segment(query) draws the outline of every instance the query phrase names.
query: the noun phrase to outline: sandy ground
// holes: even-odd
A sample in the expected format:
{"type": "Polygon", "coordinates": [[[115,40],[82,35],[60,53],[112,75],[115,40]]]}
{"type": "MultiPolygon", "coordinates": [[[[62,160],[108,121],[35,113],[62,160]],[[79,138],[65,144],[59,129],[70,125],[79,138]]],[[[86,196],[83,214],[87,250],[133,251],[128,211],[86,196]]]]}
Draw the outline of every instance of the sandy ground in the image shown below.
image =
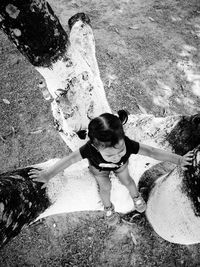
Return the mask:
{"type": "MultiPolygon", "coordinates": [[[[165,116],[175,114],[194,114],[199,111],[200,97],[200,0],[161,0],[137,0],[133,1],[125,0],[93,0],[89,1],[75,0],[70,1],[52,0],[49,2],[60,20],[65,30],[68,31],[67,20],[77,12],[84,12],[88,14],[91,20],[96,42],[97,59],[108,100],[114,112],[122,108],[128,109],[130,113],[137,114],[146,112],[159,116],[165,116]]],[[[4,267],[25,266],[152,266],[200,266],[200,245],[185,246],[170,243],[160,238],[151,228],[145,218],[140,218],[131,226],[123,224],[116,227],[108,227],[104,222],[102,212],[83,212],[49,217],[37,224],[25,227],[17,237],[0,251],[0,266],[4,267]]],[[[0,88],[1,92],[0,105],[0,153],[1,171],[11,170],[44,161],[54,157],[61,157],[70,151],[58,135],[53,125],[53,120],[50,109],[50,102],[44,100],[38,86],[41,77],[8,40],[4,34],[0,32],[0,88]]]]}

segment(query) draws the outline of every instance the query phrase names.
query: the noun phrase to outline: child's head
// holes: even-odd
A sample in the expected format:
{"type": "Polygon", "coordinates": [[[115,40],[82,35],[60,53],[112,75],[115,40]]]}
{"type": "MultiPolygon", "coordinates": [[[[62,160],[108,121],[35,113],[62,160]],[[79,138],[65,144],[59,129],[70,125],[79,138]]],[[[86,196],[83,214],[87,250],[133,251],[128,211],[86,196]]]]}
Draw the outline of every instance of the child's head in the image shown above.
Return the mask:
{"type": "Polygon", "coordinates": [[[88,127],[88,135],[92,143],[97,149],[101,148],[114,147],[118,144],[120,140],[124,139],[124,135],[123,124],[125,124],[128,118],[128,114],[125,110],[121,110],[119,111],[118,112],[118,116],[109,113],[105,113],[91,120],[88,127]]]}

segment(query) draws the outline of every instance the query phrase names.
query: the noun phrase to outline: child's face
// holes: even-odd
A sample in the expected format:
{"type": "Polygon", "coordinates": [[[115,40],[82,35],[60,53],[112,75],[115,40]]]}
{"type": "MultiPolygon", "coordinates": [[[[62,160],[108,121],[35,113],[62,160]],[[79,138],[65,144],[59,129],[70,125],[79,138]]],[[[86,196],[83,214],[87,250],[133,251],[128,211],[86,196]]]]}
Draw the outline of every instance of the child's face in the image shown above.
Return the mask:
{"type": "Polygon", "coordinates": [[[108,161],[109,162],[115,163],[119,162],[122,157],[126,154],[126,148],[125,143],[123,139],[121,139],[115,146],[115,147],[100,148],[99,151],[104,160],[108,161]]]}

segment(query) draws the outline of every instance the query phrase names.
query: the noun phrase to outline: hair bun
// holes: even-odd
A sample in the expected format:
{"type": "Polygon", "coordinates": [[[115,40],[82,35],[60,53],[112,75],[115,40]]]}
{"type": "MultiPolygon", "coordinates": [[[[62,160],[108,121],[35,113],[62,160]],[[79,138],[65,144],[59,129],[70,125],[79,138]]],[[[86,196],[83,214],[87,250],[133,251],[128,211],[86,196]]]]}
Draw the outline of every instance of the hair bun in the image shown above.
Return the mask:
{"type": "Polygon", "coordinates": [[[127,122],[129,113],[127,110],[119,110],[117,113],[121,122],[123,123],[121,124],[125,124],[127,122]]]}
{"type": "Polygon", "coordinates": [[[86,139],[87,135],[87,130],[80,130],[76,132],[76,133],[80,139],[86,139]]]}

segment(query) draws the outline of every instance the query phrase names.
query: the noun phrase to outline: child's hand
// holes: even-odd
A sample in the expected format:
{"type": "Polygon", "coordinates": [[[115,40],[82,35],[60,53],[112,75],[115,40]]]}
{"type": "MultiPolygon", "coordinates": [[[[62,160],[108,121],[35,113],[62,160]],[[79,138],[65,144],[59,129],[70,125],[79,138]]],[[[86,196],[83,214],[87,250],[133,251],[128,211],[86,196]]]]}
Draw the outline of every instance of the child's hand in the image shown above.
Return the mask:
{"type": "Polygon", "coordinates": [[[192,165],[192,160],[194,156],[194,152],[192,151],[190,151],[184,155],[180,158],[179,163],[183,170],[187,170],[188,166],[192,165]]]}
{"type": "Polygon", "coordinates": [[[33,181],[42,182],[45,184],[41,187],[43,188],[46,187],[48,180],[49,182],[50,176],[50,175],[47,170],[43,169],[31,169],[28,174],[29,174],[29,176],[33,181]]]}

